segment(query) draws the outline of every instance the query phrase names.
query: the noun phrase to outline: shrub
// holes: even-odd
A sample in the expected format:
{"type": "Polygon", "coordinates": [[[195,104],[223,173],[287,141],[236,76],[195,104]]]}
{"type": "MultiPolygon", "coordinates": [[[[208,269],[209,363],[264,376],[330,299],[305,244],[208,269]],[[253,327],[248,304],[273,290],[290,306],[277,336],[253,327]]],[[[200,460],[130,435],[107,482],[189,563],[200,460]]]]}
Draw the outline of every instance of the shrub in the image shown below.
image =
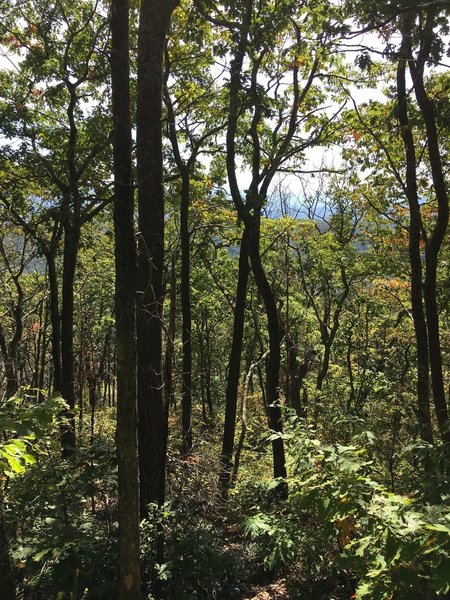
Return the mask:
{"type": "MultiPolygon", "coordinates": [[[[275,571],[296,563],[302,564],[304,573],[321,573],[325,576],[345,575],[349,579],[357,580],[355,598],[387,599],[392,598],[429,599],[447,594],[450,590],[450,512],[446,496],[440,504],[427,504],[418,497],[390,493],[376,478],[377,470],[370,456],[370,451],[360,443],[345,446],[338,444],[329,445],[321,443],[310,430],[295,421],[286,436],[290,454],[289,496],[286,503],[274,502],[270,511],[257,512],[247,519],[246,531],[258,548],[267,570],[275,571]]],[[[369,432],[364,438],[372,440],[373,436],[369,432]]]]}

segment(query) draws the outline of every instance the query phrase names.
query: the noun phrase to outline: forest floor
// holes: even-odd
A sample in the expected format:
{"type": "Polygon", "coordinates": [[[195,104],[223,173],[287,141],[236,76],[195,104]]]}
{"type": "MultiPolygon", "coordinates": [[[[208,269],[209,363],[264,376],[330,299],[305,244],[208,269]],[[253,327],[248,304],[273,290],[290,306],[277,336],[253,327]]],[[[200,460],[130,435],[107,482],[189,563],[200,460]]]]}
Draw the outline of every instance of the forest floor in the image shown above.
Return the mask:
{"type": "Polygon", "coordinates": [[[287,589],[286,588],[286,584],[284,578],[266,586],[261,587],[257,588],[256,587],[252,590],[251,595],[244,597],[249,600],[286,600],[289,598],[287,589]]]}

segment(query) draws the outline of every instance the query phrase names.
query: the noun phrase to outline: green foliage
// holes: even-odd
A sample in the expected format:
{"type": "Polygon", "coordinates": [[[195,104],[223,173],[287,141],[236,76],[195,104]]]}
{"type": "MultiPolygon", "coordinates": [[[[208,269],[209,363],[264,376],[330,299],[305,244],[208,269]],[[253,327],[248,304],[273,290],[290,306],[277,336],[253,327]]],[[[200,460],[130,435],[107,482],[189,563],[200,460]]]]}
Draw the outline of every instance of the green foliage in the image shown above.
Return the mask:
{"type": "Polygon", "coordinates": [[[55,395],[37,404],[35,394],[12,397],[0,405],[0,431],[4,440],[0,444],[0,476],[14,478],[14,484],[7,494],[6,518],[16,535],[11,550],[15,563],[36,599],[83,597],[85,590],[89,588],[89,598],[112,597],[114,593],[115,561],[115,528],[112,510],[116,489],[115,457],[112,447],[99,441],[89,449],[79,448],[76,461],[65,461],[60,458],[58,430],[64,419],[61,413],[68,407],[59,395],[55,395]]]}
{"type": "Polygon", "coordinates": [[[39,440],[50,432],[56,424],[57,419],[61,421],[61,411],[67,406],[59,395],[52,396],[41,403],[37,404],[34,396],[16,396],[7,400],[0,405],[0,434],[4,439],[0,444],[0,473],[11,478],[25,473],[27,465],[33,465],[36,461],[36,453],[43,452],[39,440]]]}
{"type": "Polygon", "coordinates": [[[267,570],[276,571],[298,562],[304,572],[347,573],[347,577],[356,579],[356,597],[367,597],[372,599],[403,598],[429,599],[447,594],[450,589],[450,513],[447,496],[440,504],[427,504],[413,495],[393,494],[376,480],[377,468],[371,455],[370,445],[374,434],[366,433],[366,446],[361,436],[352,445],[322,444],[309,429],[296,424],[289,437],[292,476],[289,480],[289,496],[287,504],[277,503],[275,510],[255,512],[246,522],[246,532],[257,545],[267,570]]]}
{"type": "Polygon", "coordinates": [[[177,475],[182,481],[184,490],[188,485],[192,493],[191,497],[182,494],[172,497],[161,510],[156,505],[150,506],[150,517],[141,523],[141,557],[145,580],[150,589],[157,579],[163,589],[163,597],[167,600],[181,600],[217,598],[223,600],[242,598],[242,581],[246,575],[244,571],[247,566],[247,551],[234,536],[228,536],[221,526],[219,515],[208,494],[214,472],[204,469],[204,465],[192,470],[184,465],[179,465],[181,468],[177,475]],[[162,536],[164,537],[165,551],[163,564],[156,564],[157,545],[162,536]]]}
{"type": "Polygon", "coordinates": [[[58,441],[49,441],[48,454],[27,473],[19,485],[15,486],[14,495],[10,500],[9,519],[14,522],[18,533],[16,542],[12,548],[12,554],[23,576],[27,578],[34,598],[45,600],[60,598],[78,598],[86,597],[99,600],[115,596],[116,555],[116,471],[114,450],[108,442],[99,440],[90,448],[79,447],[76,460],[61,460],[58,441]]]}
{"type": "Polygon", "coordinates": [[[152,571],[156,570],[156,576],[164,585],[164,597],[168,600],[215,599],[240,599],[242,591],[239,585],[239,561],[243,558],[235,555],[222,545],[219,534],[213,524],[201,519],[187,527],[183,518],[174,512],[165,510],[161,521],[166,534],[166,550],[165,563],[161,565],[153,565],[151,558],[157,534],[156,526],[160,520],[153,518],[151,523],[146,521],[141,527],[141,542],[145,565],[152,571]]]}

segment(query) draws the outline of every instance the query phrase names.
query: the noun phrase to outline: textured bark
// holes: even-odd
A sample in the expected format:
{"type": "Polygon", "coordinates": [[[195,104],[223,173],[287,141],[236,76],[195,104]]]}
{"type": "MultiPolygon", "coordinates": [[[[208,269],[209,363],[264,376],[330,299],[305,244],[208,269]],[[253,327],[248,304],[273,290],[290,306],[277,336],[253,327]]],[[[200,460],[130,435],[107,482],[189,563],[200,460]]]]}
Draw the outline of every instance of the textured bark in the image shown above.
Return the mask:
{"type": "Polygon", "coordinates": [[[266,313],[269,338],[269,354],[266,366],[266,397],[268,412],[269,428],[280,435],[272,440],[273,462],[273,473],[275,478],[286,478],[286,471],[284,445],[281,435],[283,430],[282,425],[282,415],[279,397],[279,382],[281,355],[280,346],[280,328],[277,308],[274,296],[263,267],[260,254],[260,225],[259,215],[250,218],[248,245],[250,259],[255,281],[264,303],[266,313]]]}
{"type": "Polygon", "coordinates": [[[230,483],[232,467],[232,458],[234,446],[238,392],[244,327],[247,286],[250,269],[247,244],[247,233],[244,229],[240,247],[238,278],[234,315],[232,344],[228,364],[228,374],[227,381],[225,414],[219,483],[222,494],[226,495],[230,483]]]}
{"type": "Polygon", "coordinates": [[[115,305],[117,352],[117,420],[116,439],[118,463],[119,541],[119,558],[118,599],[123,600],[138,600],[140,596],[139,527],[139,493],[138,470],[136,357],[136,318],[135,314],[136,298],[136,250],[133,221],[134,211],[134,198],[131,155],[132,148],[129,81],[129,8],[127,0],[112,0],[111,15],[112,48],[111,59],[113,122],[114,178],[115,271],[116,275],[115,305]]]}
{"type": "MultiPolygon", "coordinates": [[[[410,216],[409,231],[409,257],[411,269],[411,305],[415,334],[417,358],[417,377],[416,381],[417,401],[417,415],[421,437],[429,443],[433,442],[429,395],[429,372],[428,335],[423,304],[422,289],[422,264],[420,244],[421,240],[422,223],[417,186],[416,159],[415,146],[408,115],[406,80],[405,76],[406,68],[406,59],[401,59],[397,67],[397,93],[398,115],[401,135],[405,149],[406,167],[406,177],[405,184],[410,216]]],[[[402,54],[409,54],[409,39],[404,35],[401,50],[402,54]]]]}
{"type": "Polygon", "coordinates": [[[424,31],[424,36],[417,61],[409,60],[409,68],[417,101],[425,126],[428,152],[434,191],[437,202],[437,218],[432,231],[426,243],[425,252],[426,271],[423,292],[427,325],[429,359],[434,407],[442,440],[450,445],[450,432],[448,420],[448,408],[445,394],[442,355],[439,324],[439,313],[437,301],[437,273],[439,254],[443,244],[449,221],[449,199],[439,145],[439,136],[437,128],[434,106],[425,88],[424,81],[424,66],[429,57],[429,52],[432,42],[435,8],[429,8],[427,16],[427,21],[424,31]]]}
{"type": "Polygon", "coordinates": [[[61,442],[64,456],[70,456],[74,453],[76,446],[75,421],[74,413],[75,405],[75,383],[73,337],[74,329],[74,282],[80,235],[80,223],[74,225],[69,224],[65,227],[63,261],[62,303],[61,316],[61,364],[62,372],[61,393],[69,408],[66,414],[67,422],[61,427],[61,442]]]}
{"type": "Polygon", "coordinates": [[[161,117],[162,113],[163,53],[171,14],[175,6],[173,1],[162,3],[155,0],[142,0],[141,5],[138,38],[137,110],[137,144],[136,149],[137,165],[139,217],[139,237],[137,297],[138,414],[138,429],[141,488],[141,517],[148,514],[148,504],[152,502],[162,504],[165,496],[165,464],[166,450],[165,445],[167,422],[163,399],[162,354],[162,330],[161,323],[163,298],[164,238],[164,196],[163,189],[161,117]]]}
{"type": "Polygon", "coordinates": [[[240,115],[240,93],[242,89],[242,70],[247,52],[254,5],[253,0],[247,0],[243,6],[242,23],[234,56],[230,66],[229,99],[226,140],[227,159],[226,163],[229,186],[234,205],[247,230],[247,243],[248,253],[257,288],[263,300],[266,312],[269,337],[269,356],[266,367],[266,396],[269,427],[280,435],[272,440],[274,477],[286,477],[284,446],[282,435],[282,416],[279,401],[279,381],[281,357],[280,346],[280,327],[275,299],[262,264],[260,252],[260,226],[261,210],[271,182],[286,153],[296,128],[299,99],[297,75],[297,69],[294,67],[294,100],[287,133],[269,165],[262,167],[259,129],[264,113],[258,85],[258,72],[266,50],[261,51],[257,57],[252,59],[252,69],[250,87],[250,95],[253,107],[253,114],[248,134],[252,138],[251,163],[252,179],[244,201],[241,195],[236,173],[236,141],[238,137],[238,123],[240,115]]]}
{"type": "Polygon", "coordinates": [[[192,452],[192,323],[190,289],[190,240],[189,225],[190,183],[189,171],[183,169],[182,176],[180,220],[181,262],[181,296],[182,330],[183,360],[182,365],[182,452],[185,456],[192,452]]]}

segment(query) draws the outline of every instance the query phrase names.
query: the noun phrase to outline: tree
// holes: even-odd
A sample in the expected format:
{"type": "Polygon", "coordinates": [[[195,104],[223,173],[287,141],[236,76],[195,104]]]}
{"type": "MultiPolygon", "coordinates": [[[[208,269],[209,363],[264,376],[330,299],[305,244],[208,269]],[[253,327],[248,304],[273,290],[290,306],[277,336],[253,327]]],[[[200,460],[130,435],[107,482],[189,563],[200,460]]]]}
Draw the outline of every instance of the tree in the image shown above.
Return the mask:
{"type": "MultiPolygon", "coordinates": [[[[10,231],[9,239],[0,238],[0,254],[4,267],[13,286],[6,286],[10,294],[9,302],[11,309],[13,324],[10,339],[8,339],[8,333],[5,328],[5,323],[0,324],[0,349],[5,369],[6,379],[6,397],[10,398],[17,393],[19,387],[18,366],[18,351],[24,330],[23,317],[25,296],[22,281],[22,276],[25,268],[30,259],[27,259],[27,248],[28,240],[25,236],[22,240],[19,235],[15,240],[10,237],[15,235],[10,231]],[[11,248],[7,249],[12,243],[13,249],[13,256],[11,256],[11,248]],[[19,245],[15,250],[14,245],[19,245]]],[[[6,280],[5,273],[2,278],[6,280]]]]}
{"type": "MultiPolygon", "coordinates": [[[[315,119],[313,106],[321,100],[319,89],[314,83],[320,72],[325,49],[331,38],[318,13],[317,21],[310,24],[302,9],[293,4],[259,6],[250,1],[228,8],[228,14],[216,13],[209,17],[212,23],[227,29],[232,36],[233,46],[228,87],[228,107],[226,141],[226,165],[231,197],[238,215],[244,226],[244,247],[247,251],[255,281],[265,307],[270,350],[266,366],[266,387],[269,425],[273,432],[274,477],[284,477],[286,473],[279,396],[280,355],[280,327],[274,294],[266,275],[260,252],[261,214],[275,175],[291,161],[300,161],[305,148],[324,139],[329,118],[315,119]],[[242,193],[238,180],[238,163],[241,159],[251,174],[249,188],[242,193]],[[276,37],[284,40],[283,62],[274,62],[272,51],[276,37]],[[314,49],[305,42],[306,32],[316,41],[314,49]],[[279,92],[282,83],[286,84],[286,93],[279,92]],[[309,132],[302,138],[306,128],[309,132]]],[[[229,455],[235,419],[237,392],[230,382],[226,440],[222,456],[223,470],[222,482],[226,482],[230,461],[229,455]]],[[[237,366],[240,342],[236,340],[231,358],[237,366]]],[[[234,332],[240,335],[241,328],[238,322],[234,332]]],[[[200,12],[206,10],[201,3],[197,2],[200,12]]],[[[244,277],[245,257],[242,272],[244,277]]]]}
{"type": "Polygon", "coordinates": [[[118,390],[117,395],[117,422],[116,439],[118,462],[119,510],[119,599],[138,599],[141,595],[139,543],[139,484],[137,434],[136,338],[136,247],[134,233],[134,190],[132,170],[132,155],[129,50],[129,4],[121,0],[113,0],[111,8],[111,70],[113,125],[114,175],[114,213],[116,286],[115,297],[118,390]]]}
{"type": "MultiPolygon", "coordinates": [[[[422,437],[429,442],[433,439],[429,407],[430,379],[432,396],[441,437],[446,444],[450,439],[448,432],[448,409],[445,395],[437,291],[437,277],[440,253],[447,230],[449,217],[449,202],[441,158],[444,144],[439,132],[434,100],[427,89],[426,66],[439,61],[443,51],[441,33],[447,31],[447,9],[438,5],[429,6],[418,3],[398,12],[380,2],[379,15],[370,22],[364,8],[361,13],[372,28],[381,27],[380,21],[389,22],[387,33],[387,54],[396,66],[394,109],[390,116],[397,119],[398,132],[403,144],[403,157],[399,157],[399,149],[393,137],[375,130],[375,122],[371,123],[361,111],[355,108],[360,124],[376,143],[385,156],[386,167],[408,204],[409,216],[409,258],[411,269],[411,302],[415,328],[417,355],[417,388],[418,418],[422,437]],[[415,98],[415,104],[409,91],[406,75],[408,69],[410,75],[415,98]],[[390,40],[394,32],[399,32],[401,39],[398,49],[390,40]],[[427,215],[424,198],[429,199],[434,209],[427,215]],[[426,154],[420,147],[426,148],[426,154]]],[[[377,109],[374,104],[369,111],[374,115],[377,109]]],[[[400,202],[393,197],[392,202],[400,202]]]]}
{"type": "Polygon", "coordinates": [[[165,471],[167,432],[167,417],[164,409],[162,355],[162,307],[164,295],[163,284],[164,252],[164,204],[161,118],[162,114],[163,60],[166,37],[172,13],[176,5],[176,0],[169,0],[162,5],[156,0],[143,0],[140,8],[137,67],[137,139],[136,144],[139,223],[137,282],[137,349],[138,371],[138,430],[140,477],[140,509],[142,518],[148,514],[148,504],[152,502],[160,505],[164,502],[165,488],[165,471]]]}
{"type": "Polygon", "coordinates": [[[3,128],[11,141],[23,141],[18,150],[14,150],[12,142],[10,153],[16,164],[26,165],[29,173],[45,189],[42,198],[29,197],[30,205],[41,203],[47,216],[45,220],[55,223],[51,240],[42,250],[49,262],[49,276],[52,282],[51,305],[54,353],[60,352],[60,359],[55,359],[55,378],[69,407],[71,417],[63,427],[61,434],[63,452],[68,455],[73,454],[76,443],[73,411],[76,403],[74,383],[74,302],[73,289],[82,225],[93,218],[111,199],[106,193],[108,185],[103,179],[106,145],[91,134],[104,130],[105,116],[101,102],[105,89],[98,83],[103,72],[106,20],[97,9],[97,3],[87,0],[80,9],[65,2],[50,7],[36,0],[23,4],[11,2],[2,26],[5,33],[5,42],[18,54],[23,51],[25,58],[18,63],[18,77],[12,71],[6,75],[13,101],[9,101],[3,128]],[[63,259],[60,314],[54,261],[59,242],[63,235],[63,259]],[[83,114],[82,106],[87,97],[93,105],[87,116],[83,114]],[[21,19],[15,19],[15,8],[20,12],[21,19]]]}
{"type": "Polygon", "coordinates": [[[191,233],[189,223],[189,213],[194,193],[192,182],[194,176],[199,181],[201,174],[198,165],[199,156],[210,149],[214,139],[224,127],[223,118],[215,107],[220,91],[215,84],[215,79],[211,72],[211,64],[204,59],[209,25],[202,22],[195,13],[180,10],[178,28],[174,28],[172,36],[180,35],[179,28],[192,23],[193,31],[193,41],[186,39],[186,44],[182,49],[177,46],[169,46],[166,53],[165,70],[164,101],[167,109],[168,135],[171,144],[174,161],[181,180],[180,191],[180,219],[181,273],[180,278],[183,358],[182,377],[182,452],[187,455],[192,451],[192,316],[190,286],[191,261],[190,256],[190,245],[191,233]],[[190,93],[186,94],[184,87],[188,87],[190,93]],[[179,71],[178,61],[183,68],[179,71]],[[168,85],[169,77],[173,81],[168,85]],[[187,67],[192,62],[192,68],[187,67]]]}

